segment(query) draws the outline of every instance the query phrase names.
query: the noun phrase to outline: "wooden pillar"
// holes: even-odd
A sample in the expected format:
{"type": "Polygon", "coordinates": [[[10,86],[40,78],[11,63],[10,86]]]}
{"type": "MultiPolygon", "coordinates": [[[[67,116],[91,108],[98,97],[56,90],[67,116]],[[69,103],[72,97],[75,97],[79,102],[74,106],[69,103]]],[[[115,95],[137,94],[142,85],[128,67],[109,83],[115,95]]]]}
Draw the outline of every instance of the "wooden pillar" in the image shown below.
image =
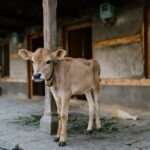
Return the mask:
{"type": "MultiPolygon", "coordinates": [[[[57,4],[57,0],[43,0],[43,23],[44,41],[44,48],[47,48],[53,51],[57,50],[56,49],[56,45],[57,31],[56,32],[57,26],[56,14],[57,4]]],[[[57,125],[57,115],[56,105],[53,97],[51,93],[50,92],[48,87],[45,87],[45,99],[44,114],[40,121],[40,130],[46,133],[51,134],[51,135],[56,133],[57,125]]]]}

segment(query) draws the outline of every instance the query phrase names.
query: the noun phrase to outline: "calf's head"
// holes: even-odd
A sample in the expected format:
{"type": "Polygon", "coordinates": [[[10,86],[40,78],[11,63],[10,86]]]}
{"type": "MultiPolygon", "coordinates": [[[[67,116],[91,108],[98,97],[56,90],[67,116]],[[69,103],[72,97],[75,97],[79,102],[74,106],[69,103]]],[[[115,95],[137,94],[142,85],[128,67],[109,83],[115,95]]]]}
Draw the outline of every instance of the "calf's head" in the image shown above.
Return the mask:
{"type": "Polygon", "coordinates": [[[65,57],[66,53],[66,51],[61,49],[57,50],[54,52],[51,51],[47,49],[43,48],[39,48],[34,52],[32,52],[28,50],[24,49],[19,50],[18,54],[24,59],[27,60],[31,60],[33,68],[33,72],[32,79],[37,82],[41,81],[45,79],[46,79],[46,80],[50,78],[53,72],[54,68],[54,61],[57,59],[61,59],[65,57]]]}

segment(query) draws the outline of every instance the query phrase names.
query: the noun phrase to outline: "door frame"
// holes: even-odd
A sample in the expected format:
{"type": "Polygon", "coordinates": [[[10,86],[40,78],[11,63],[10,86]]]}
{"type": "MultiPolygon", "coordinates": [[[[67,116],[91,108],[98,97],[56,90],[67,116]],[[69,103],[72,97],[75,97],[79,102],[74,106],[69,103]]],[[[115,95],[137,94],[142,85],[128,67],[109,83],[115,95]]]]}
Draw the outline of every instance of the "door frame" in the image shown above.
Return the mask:
{"type": "Polygon", "coordinates": [[[0,73],[1,71],[0,75],[2,75],[0,77],[3,78],[8,77],[9,79],[10,73],[10,49],[9,40],[11,39],[7,39],[3,40],[0,44],[0,45],[2,53],[2,65],[0,67],[0,73]],[[9,48],[9,75],[7,76],[4,75],[4,65],[3,67],[4,63],[4,59],[3,54],[4,56],[4,51],[3,46],[6,44],[8,44],[9,48]]]}
{"type": "MultiPolygon", "coordinates": [[[[67,56],[69,54],[68,43],[68,35],[69,31],[78,30],[79,29],[83,29],[89,27],[91,27],[91,32],[92,30],[92,23],[88,21],[89,22],[82,22],[66,25],[63,27],[63,47],[67,52],[67,56]]],[[[93,56],[93,49],[92,51],[92,58],[93,56]]],[[[92,37],[90,38],[92,39],[92,37]]],[[[92,40],[91,41],[92,44],[92,40]]]]}
{"type": "MultiPolygon", "coordinates": [[[[33,95],[33,91],[32,76],[32,66],[31,61],[27,61],[27,68],[28,72],[27,70],[28,82],[28,96],[29,98],[33,98],[33,96],[36,97],[41,97],[39,96],[35,96],[33,95]]],[[[31,50],[32,50],[32,40],[38,38],[43,37],[43,33],[41,32],[35,32],[37,33],[30,34],[28,37],[28,49],[31,50]]]]}
{"type": "Polygon", "coordinates": [[[150,31],[150,20],[148,24],[148,16],[150,16],[150,6],[146,6],[145,8],[144,6],[144,16],[143,31],[143,45],[145,52],[144,50],[145,54],[145,65],[144,63],[145,67],[144,65],[145,73],[145,77],[146,79],[150,79],[150,67],[149,69],[150,63],[150,57],[149,59],[150,55],[150,45],[149,47],[148,42],[150,39],[150,35],[148,35],[148,31],[150,31]]]}

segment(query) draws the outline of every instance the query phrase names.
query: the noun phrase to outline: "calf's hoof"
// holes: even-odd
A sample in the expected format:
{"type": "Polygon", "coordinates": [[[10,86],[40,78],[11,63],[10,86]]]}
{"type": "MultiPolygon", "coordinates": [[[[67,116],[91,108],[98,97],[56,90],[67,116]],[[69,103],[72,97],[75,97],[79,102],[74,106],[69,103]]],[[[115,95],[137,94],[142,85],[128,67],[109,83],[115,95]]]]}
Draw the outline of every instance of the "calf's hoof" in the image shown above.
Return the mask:
{"type": "Polygon", "coordinates": [[[52,140],[55,142],[59,142],[60,138],[58,137],[56,137],[52,140]]]}
{"type": "Polygon", "coordinates": [[[86,134],[92,134],[94,132],[92,130],[88,130],[87,129],[86,134]]]}
{"type": "Polygon", "coordinates": [[[99,128],[95,130],[99,133],[102,132],[102,128],[99,128]]]}
{"type": "Polygon", "coordinates": [[[59,146],[64,147],[62,146],[66,146],[66,142],[61,142],[60,140],[59,145],[59,146]]]}

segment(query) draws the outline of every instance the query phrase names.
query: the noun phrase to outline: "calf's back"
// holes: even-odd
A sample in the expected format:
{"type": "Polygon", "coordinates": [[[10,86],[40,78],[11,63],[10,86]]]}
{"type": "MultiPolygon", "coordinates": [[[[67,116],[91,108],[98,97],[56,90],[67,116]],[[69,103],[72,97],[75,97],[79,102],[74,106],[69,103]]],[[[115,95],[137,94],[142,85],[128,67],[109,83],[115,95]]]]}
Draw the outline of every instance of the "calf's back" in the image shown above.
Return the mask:
{"type": "Polygon", "coordinates": [[[98,62],[94,59],[89,60],[78,58],[72,58],[66,57],[66,58],[59,60],[56,61],[54,65],[56,78],[56,86],[60,89],[66,90],[70,90],[71,92],[71,94],[80,94],[84,93],[88,90],[97,88],[99,85],[100,66],[99,66],[98,62]]]}

